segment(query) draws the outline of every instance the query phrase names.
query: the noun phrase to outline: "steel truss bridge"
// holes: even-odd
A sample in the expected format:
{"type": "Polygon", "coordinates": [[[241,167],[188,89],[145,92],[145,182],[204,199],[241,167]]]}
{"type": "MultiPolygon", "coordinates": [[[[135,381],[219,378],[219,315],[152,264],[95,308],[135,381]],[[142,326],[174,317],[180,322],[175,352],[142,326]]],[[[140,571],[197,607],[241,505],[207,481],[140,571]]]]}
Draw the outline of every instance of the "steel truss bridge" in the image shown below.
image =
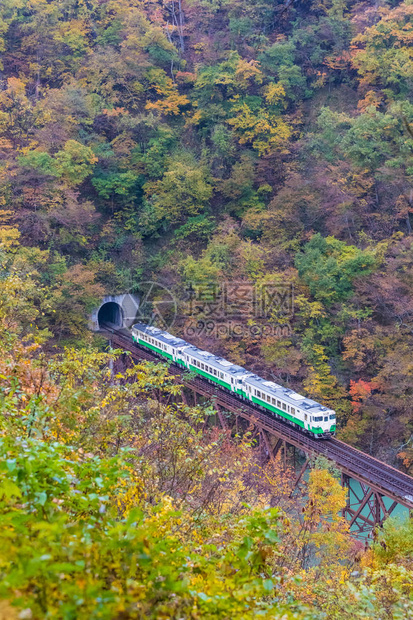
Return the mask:
{"type": "MultiPolygon", "coordinates": [[[[289,445],[305,454],[304,461],[296,475],[294,485],[297,487],[316,456],[320,455],[332,461],[341,472],[341,484],[348,489],[346,506],[342,513],[349,521],[352,533],[357,536],[371,536],[376,527],[380,527],[398,505],[405,506],[413,516],[413,478],[335,438],[327,440],[315,439],[283,421],[272,417],[254,404],[247,402],[200,377],[194,377],[184,370],[172,364],[168,371],[177,377],[181,383],[192,391],[195,403],[198,395],[213,401],[219,422],[224,429],[228,429],[229,421],[224,412],[234,413],[237,426],[239,419],[246,421],[269,459],[274,459],[280,452],[285,465],[289,445]]],[[[159,362],[159,357],[134,343],[131,336],[125,331],[106,325],[101,330],[101,334],[107,338],[111,344],[129,352],[133,360],[159,362]]]]}

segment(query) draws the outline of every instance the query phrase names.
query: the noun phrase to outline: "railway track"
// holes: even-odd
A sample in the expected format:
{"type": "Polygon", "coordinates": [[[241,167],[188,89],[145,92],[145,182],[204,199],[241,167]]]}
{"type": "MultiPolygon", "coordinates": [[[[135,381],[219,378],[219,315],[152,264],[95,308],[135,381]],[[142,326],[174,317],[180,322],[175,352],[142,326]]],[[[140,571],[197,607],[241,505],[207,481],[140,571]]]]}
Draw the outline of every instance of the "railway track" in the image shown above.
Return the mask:
{"type": "MultiPolygon", "coordinates": [[[[253,420],[269,433],[278,437],[299,448],[308,454],[319,454],[335,462],[341,471],[352,478],[366,484],[373,490],[413,510],[413,478],[386,464],[335,438],[327,440],[315,439],[283,421],[272,417],[255,405],[240,398],[199,377],[188,376],[188,372],[172,364],[169,370],[171,374],[181,377],[184,384],[211,399],[226,409],[248,420],[253,420]]],[[[134,358],[150,361],[160,361],[159,357],[134,343],[131,336],[127,332],[105,325],[101,333],[119,347],[129,351],[134,358]]]]}

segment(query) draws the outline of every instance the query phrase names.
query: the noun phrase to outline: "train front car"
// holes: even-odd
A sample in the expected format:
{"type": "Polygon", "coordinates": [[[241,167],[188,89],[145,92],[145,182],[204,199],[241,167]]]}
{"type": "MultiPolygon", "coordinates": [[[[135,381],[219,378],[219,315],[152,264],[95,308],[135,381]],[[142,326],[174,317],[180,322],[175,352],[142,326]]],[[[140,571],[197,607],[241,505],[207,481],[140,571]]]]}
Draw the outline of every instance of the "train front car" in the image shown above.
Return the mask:
{"type": "Polygon", "coordinates": [[[335,412],[323,406],[319,403],[271,381],[267,381],[256,375],[251,375],[244,379],[244,389],[247,398],[260,407],[265,409],[275,417],[283,419],[290,424],[303,430],[317,438],[324,439],[334,436],[336,425],[335,412]]]}

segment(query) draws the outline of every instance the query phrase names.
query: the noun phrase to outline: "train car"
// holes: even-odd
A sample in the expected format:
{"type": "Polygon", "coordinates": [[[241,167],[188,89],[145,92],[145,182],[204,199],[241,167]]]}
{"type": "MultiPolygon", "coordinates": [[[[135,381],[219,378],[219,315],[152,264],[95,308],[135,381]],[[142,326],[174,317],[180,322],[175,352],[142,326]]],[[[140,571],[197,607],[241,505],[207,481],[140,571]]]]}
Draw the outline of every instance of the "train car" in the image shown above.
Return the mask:
{"type": "Polygon", "coordinates": [[[230,391],[262,408],[271,416],[280,418],[312,435],[318,438],[327,438],[335,434],[336,426],[336,417],[334,411],[312,400],[278,384],[264,379],[231,362],[209,352],[200,349],[182,339],[172,335],[158,328],[141,323],[132,326],[132,338],[138,345],[149,349],[158,355],[180,366],[198,374],[210,382],[230,391]]]}
{"type": "Polygon", "coordinates": [[[131,328],[132,339],[138,344],[169,360],[177,363],[182,359],[182,349],[190,346],[187,342],[180,338],[174,336],[158,328],[141,323],[137,323],[131,328]]]}
{"type": "Polygon", "coordinates": [[[189,370],[194,371],[210,381],[216,384],[240,395],[243,395],[243,379],[249,374],[245,369],[213,354],[199,349],[193,345],[184,350],[184,364],[189,370]]]}
{"type": "Polygon", "coordinates": [[[326,438],[334,435],[336,428],[336,418],[335,411],[324,406],[319,403],[271,381],[267,381],[256,375],[251,375],[244,380],[245,392],[249,400],[270,412],[275,417],[282,418],[291,424],[307,431],[318,438],[326,438]]]}

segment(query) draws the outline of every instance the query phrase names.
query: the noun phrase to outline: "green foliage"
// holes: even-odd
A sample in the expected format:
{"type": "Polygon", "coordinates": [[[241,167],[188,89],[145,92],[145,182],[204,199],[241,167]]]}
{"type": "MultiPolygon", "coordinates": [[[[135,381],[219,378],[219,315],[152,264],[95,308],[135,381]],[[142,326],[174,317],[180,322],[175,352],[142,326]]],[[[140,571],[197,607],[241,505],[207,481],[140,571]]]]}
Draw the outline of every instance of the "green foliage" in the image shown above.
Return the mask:
{"type": "Polygon", "coordinates": [[[214,223],[212,218],[204,215],[197,215],[199,216],[190,217],[185,224],[175,231],[176,238],[180,239],[184,239],[188,237],[194,237],[198,240],[208,239],[214,230],[214,223]]]}
{"type": "Polygon", "coordinates": [[[192,216],[196,215],[205,208],[213,192],[206,170],[189,162],[181,161],[172,161],[161,179],[153,183],[148,183],[144,187],[147,198],[151,205],[157,220],[165,220],[169,222],[179,222],[186,216],[192,216]]]}
{"type": "Polygon", "coordinates": [[[57,152],[54,158],[47,153],[38,151],[29,152],[24,156],[20,157],[20,164],[25,167],[36,169],[46,174],[60,178],[69,185],[75,186],[83,182],[93,171],[93,165],[98,161],[91,148],[83,145],[74,140],[68,140],[65,144],[63,149],[57,152]]]}
{"type": "Polygon", "coordinates": [[[139,179],[140,178],[131,171],[120,173],[110,173],[104,177],[96,177],[92,179],[92,183],[97,191],[98,195],[106,199],[108,199],[115,195],[126,196],[134,195],[133,194],[139,179]]]}
{"type": "Polygon", "coordinates": [[[363,251],[353,246],[349,246],[338,240],[330,237],[326,239],[317,234],[305,245],[303,253],[297,256],[296,263],[300,276],[309,289],[314,298],[328,305],[348,298],[354,291],[353,285],[354,279],[369,276],[375,265],[375,257],[371,251],[363,251]]]}

